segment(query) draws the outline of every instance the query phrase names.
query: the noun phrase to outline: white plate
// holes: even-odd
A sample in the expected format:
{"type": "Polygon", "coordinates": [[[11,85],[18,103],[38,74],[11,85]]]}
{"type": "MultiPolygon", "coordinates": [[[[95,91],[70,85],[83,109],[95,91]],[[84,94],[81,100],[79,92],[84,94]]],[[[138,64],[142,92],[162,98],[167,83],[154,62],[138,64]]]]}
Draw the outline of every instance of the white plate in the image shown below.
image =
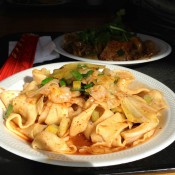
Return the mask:
{"type": "MultiPolygon", "coordinates": [[[[31,145],[12,133],[7,130],[3,123],[2,110],[0,110],[0,146],[5,149],[19,156],[36,161],[44,163],[64,166],[85,167],[95,167],[115,165],[126,163],[138,160],[147,157],[156,153],[162,150],[171,144],[175,139],[175,131],[174,127],[175,119],[175,95],[173,91],[160,82],[146,75],[130,69],[119,66],[113,65],[106,65],[111,69],[120,69],[127,70],[131,71],[138,81],[142,82],[153,88],[155,88],[163,92],[167,102],[170,107],[165,114],[165,119],[161,120],[160,124],[162,128],[155,136],[148,141],[144,143],[129,149],[114,153],[97,155],[70,155],[56,154],[32,149],[31,145]]],[[[20,73],[18,73],[0,82],[0,86],[8,89],[17,90],[21,90],[23,85],[24,81],[31,79],[31,75],[32,69],[28,69],[20,73]]],[[[57,63],[53,64],[45,65],[37,67],[39,69],[43,67],[52,70],[58,68],[67,63],[57,63]]]]}
{"type": "Polygon", "coordinates": [[[111,64],[124,65],[132,65],[136,64],[145,63],[158,60],[163,58],[170,54],[172,50],[171,46],[169,44],[162,40],[152,36],[142,34],[138,34],[138,35],[143,41],[146,40],[150,40],[154,41],[156,45],[159,50],[159,51],[156,55],[151,57],[152,58],[146,59],[146,58],[141,60],[123,61],[106,61],[98,60],[87,58],[79,57],[69,53],[65,51],[62,47],[63,43],[63,39],[64,35],[62,35],[56,38],[53,42],[55,43],[56,47],[55,51],[65,56],[76,60],[88,62],[95,63],[111,64]]]}

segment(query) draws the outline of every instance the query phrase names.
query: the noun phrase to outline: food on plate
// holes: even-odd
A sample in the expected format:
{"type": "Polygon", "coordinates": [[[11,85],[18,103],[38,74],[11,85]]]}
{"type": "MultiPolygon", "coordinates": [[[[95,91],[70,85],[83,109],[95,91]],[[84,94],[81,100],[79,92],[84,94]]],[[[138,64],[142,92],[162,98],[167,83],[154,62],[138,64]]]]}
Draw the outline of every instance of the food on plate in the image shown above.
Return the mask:
{"type": "Polygon", "coordinates": [[[144,40],[135,33],[131,32],[123,25],[122,21],[122,17],[124,14],[122,10],[117,13],[117,17],[113,22],[100,28],[88,29],[81,31],[77,32],[73,32],[64,34],[63,43],[63,49],[67,52],[76,56],[94,59],[108,61],[128,61],[133,60],[148,59],[157,54],[159,50],[156,46],[153,40],[144,40]]]}
{"type": "Polygon", "coordinates": [[[1,89],[0,94],[1,104],[4,110],[4,122],[7,129],[24,139],[30,142],[33,149],[44,150],[64,154],[102,154],[120,151],[137,145],[145,142],[152,137],[159,128],[160,117],[163,117],[163,111],[167,109],[167,105],[163,95],[159,90],[153,89],[137,81],[133,74],[129,71],[125,70],[112,70],[103,65],[99,65],[80,62],[75,63],[68,63],[61,67],[52,71],[45,68],[40,69],[34,68],[32,72],[32,81],[24,84],[23,89],[19,91],[1,89]]]}

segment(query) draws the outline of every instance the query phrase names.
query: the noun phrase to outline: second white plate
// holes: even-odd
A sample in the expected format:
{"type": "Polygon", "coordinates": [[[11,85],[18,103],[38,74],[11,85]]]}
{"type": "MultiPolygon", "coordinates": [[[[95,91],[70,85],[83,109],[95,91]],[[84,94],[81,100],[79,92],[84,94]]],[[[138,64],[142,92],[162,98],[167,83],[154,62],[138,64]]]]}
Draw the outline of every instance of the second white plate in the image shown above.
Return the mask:
{"type": "Polygon", "coordinates": [[[164,58],[170,54],[172,50],[171,46],[166,42],[158,38],[151,36],[142,34],[138,34],[138,35],[143,41],[148,40],[153,40],[151,41],[155,42],[156,46],[159,50],[159,51],[156,55],[151,57],[152,58],[147,58],[139,60],[123,61],[105,61],[93,59],[76,56],[67,52],[62,48],[63,44],[64,35],[62,35],[56,38],[53,42],[55,43],[56,47],[55,51],[62,55],[73,59],[76,60],[88,62],[95,63],[100,64],[98,63],[107,64],[125,65],[131,65],[145,63],[155,61],[164,58]]]}

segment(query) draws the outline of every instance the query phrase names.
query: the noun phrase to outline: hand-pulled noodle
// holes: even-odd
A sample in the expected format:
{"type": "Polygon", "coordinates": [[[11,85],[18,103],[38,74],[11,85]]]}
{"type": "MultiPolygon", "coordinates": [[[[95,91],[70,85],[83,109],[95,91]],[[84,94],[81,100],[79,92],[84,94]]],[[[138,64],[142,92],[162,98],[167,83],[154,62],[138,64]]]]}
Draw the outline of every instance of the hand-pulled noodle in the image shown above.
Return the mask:
{"type": "Polygon", "coordinates": [[[0,94],[1,104],[6,108],[6,113],[10,104],[14,109],[4,118],[6,127],[12,132],[26,140],[31,142],[31,146],[36,149],[51,151],[59,153],[74,154],[99,154],[115,152],[137,145],[146,141],[153,136],[159,125],[160,117],[167,106],[162,93],[156,89],[152,89],[147,86],[142,84],[137,81],[131,72],[124,70],[110,70],[104,66],[84,63],[71,63],[64,66],[51,72],[44,68],[40,70],[36,69],[33,70],[33,80],[29,83],[24,84],[23,90],[19,92],[10,90],[1,89],[0,94]]]}

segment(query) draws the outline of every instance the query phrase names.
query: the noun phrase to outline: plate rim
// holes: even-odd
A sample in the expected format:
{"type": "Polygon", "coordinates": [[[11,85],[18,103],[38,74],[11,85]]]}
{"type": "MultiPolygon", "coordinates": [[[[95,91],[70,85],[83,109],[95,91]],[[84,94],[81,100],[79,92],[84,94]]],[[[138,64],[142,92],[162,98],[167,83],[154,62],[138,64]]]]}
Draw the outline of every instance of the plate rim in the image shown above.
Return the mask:
{"type": "MultiPolygon", "coordinates": [[[[153,142],[153,140],[159,139],[160,136],[155,135],[157,139],[153,138],[146,142],[135,147],[114,153],[98,155],[98,159],[96,160],[95,161],[95,156],[91,155],[87,156],[83,156],[88,158],[87,159],[82,159],[81,160],[82,156],[72,155],[66,155],[62,154],[61,156],[66,156],[65,158],[61,157],[66,160],[58,160],[61,158],[54,158],[55,154],[53,153],[49,153],[49,154],[44,151],[35,150],[30,147],[30,151],[28,152],[35,152],[37,156],[35,157],[34,157],[27,152],[23,150],[22,151],[16,150],[13,146],[13,148],[5,142],[0,141],[0,146],[6,150],[17,155],[27,159],[44,163],[56,165],[75,167],[98,167],[115,165],[119,165],[124,163],[128,163],[148,157],[158,152],[159,152],[170,145],[175,139],[175,131],[173,130],[169,131],[167,139],[167,140],[153,148],[149,148],[149,145],[149,144],[153,142]],[[139,153],[144,147],[148,147],[147,151],[141,154],[135,153],[136,149],[139,153]],[[114,159],[114,155],[121,156],[122,160],[114,159]],[[102,158],[104,157],[107,158],[107,163],[105,158],[103,162],[102,158]],[[123,156],[128,155],[128,153],[132,154],[128,157],[123,156]],[[74,160],[69,160],[69,158],[74,158],[74,160]],[[91,163],[88,162],[89,159],[91,163]],[[50,158],[47,156],[50,155],[50,158]]],[[[43,65],[31,68],[15,74],[11,76],[0,82],[0,86],[6,85],[4,86],[8,88],[9,82],[13,85],[13,81],[17,81],[17,82],[24,78],[24,76],[31,76],[31,71],[36,68],[41,69],[39,68],[45,67],[51,70],[55,69],[57,66],[59,67],[65,64],[74,63],[79,63],[77,62],[63,62],[59,63],[55,63],[43,65]]],[[[153,82],[152,81],[156,83],[157,84],[153,86],[160,86],[160,88],[165,88],[166,90],[165,95],[171,94],[171,98],[167,100],[173,100],[174,103],[175,95],[173,91],[168,87],[159,81],[155,79],[150,76],[135,70],[128,68],[116,65],[106,65],[107,67],[111,67],[114,69],[119,69],[128,70],[132,72],[136,78],[137,80],[139,77],[148,78],[147,83],[149,79],[149,81],[153,82]]],[[[175,123],[175,117],[174,120],[171,115],[171,111],[175,114],[175,107],[172,109],[174,110],[168,111],[168,116],[167,125],[172,123],[172,118],[175,123]]],[[[9,136],[12,140],[15,139],[19,140],[18,136],[15,135],[9,131],[4,126],[3,129],[8,132],[9,136]]],[[[2,132],[2,128],[0,128],[0,137],[3,138],[2,132]]],[[[4,121],[3,120],[1,116],[0,123],[4,121]]],[[[160,131],[160,135],[162,132],[164,131],[160,131]]],[[[143,81],[145,82],[145,78],[143,81]]],[[[166,130],[167,126],[165,126],[166,130]]],[[[58,155],[57,153],[56,156],[58,155]]]]}
{"type": "Polygon", "coordinates": [[[75,60],[89,62],[89,61],[98,64],[100,63],[105,64],[114,64],[124,66],[130,65],[134,65],[139,64],[146,63],[159,60],[164,58],[169,55],[172,51],[172,49],[171,45],[163,40],[151,35],[141,34],[142,33],[137,33],[138,36],[142,38],[142,37],[146,38],[145,37],[153,40],[157,43],[159,43],[158,47],[162,46],[163,50],[160,51],[161,55],[159,55],[159,52],[157,56],[154,56],[148,59],[135,60],[127,61],[110,61],[98,60],[87,58],[76,56],[65,51],[61,46],[63,42],[63,40],[64,34],[61,35],[55,38],[53,41],[55,44],[56,48],[53,50],[60,54],[69,58],[71,58],[75,60]]]}

